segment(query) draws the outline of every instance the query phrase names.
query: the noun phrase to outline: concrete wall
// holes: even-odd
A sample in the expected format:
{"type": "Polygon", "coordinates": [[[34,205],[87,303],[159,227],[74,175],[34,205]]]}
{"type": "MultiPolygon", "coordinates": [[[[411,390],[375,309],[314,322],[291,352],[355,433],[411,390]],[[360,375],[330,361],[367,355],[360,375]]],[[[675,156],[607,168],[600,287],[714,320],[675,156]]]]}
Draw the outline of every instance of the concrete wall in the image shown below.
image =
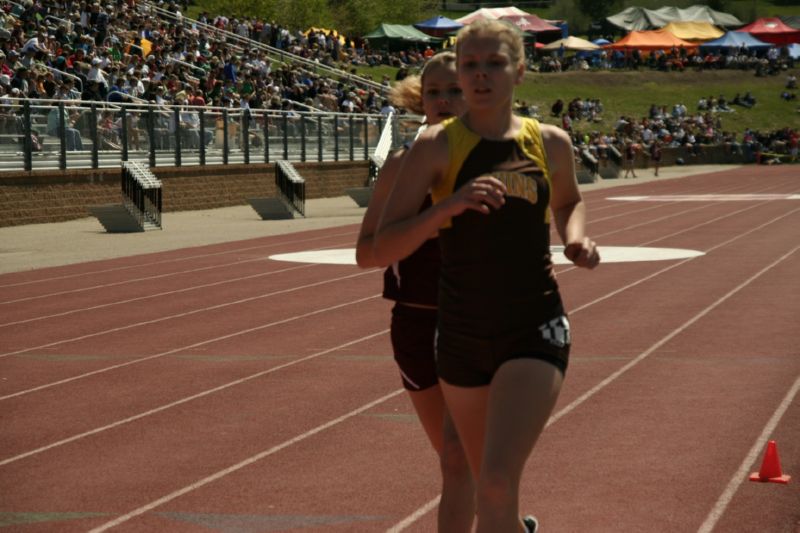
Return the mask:
{"type": "MultiPolygon", "coordinates": [[[[25,224],[58,222],[89,216],[88,206],[111,203],[121,203],[120,182],[120,171],[116,169],[15,172],[0,172],[0,227],[25,224]]],[[[157,167],[153,172],[162,182],[164,211],[197,210],[247,204],[246,199],[252,197],[267,197],[275,195],[274,164],[238,164],[197,167],[157,167]]],[[[347,188],[364,186],[368,177],[368,161],[343,162],[293,164],[306,181],[306,198],[343,196],[347,188]]]]}

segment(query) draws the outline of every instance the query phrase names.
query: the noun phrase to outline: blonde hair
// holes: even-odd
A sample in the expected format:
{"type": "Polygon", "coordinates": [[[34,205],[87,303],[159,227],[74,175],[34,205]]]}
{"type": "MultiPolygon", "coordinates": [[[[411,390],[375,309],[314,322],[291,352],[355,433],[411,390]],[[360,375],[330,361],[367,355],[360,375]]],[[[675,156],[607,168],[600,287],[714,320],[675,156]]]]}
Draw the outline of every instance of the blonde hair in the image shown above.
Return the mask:
{"type": "Polygon", "coordinates": [[[524,45],[521,33],[516,27],[507,22],[493,19],[480,19],[464,27],[457,34],[456,39],[456,51],[458,52],[463,41],[473,36],[495,36],[508,45],[512,63],[518,65],[524,62],[525,58],[524,45]]]}
{"type": "Polygon", "coordinates": [[[424,114],[422,103],[422,93],[426,74],[433,69],[443,67],[450,67],[455,68],[456,60],[456,55],[451,51],[444,51],[436,54],[430,58],[423,68],[420,74],[409,76],[397,83],[390,91],[389,98],[392,104],[398,107],[401,107],[415,114],[424,114]]]}

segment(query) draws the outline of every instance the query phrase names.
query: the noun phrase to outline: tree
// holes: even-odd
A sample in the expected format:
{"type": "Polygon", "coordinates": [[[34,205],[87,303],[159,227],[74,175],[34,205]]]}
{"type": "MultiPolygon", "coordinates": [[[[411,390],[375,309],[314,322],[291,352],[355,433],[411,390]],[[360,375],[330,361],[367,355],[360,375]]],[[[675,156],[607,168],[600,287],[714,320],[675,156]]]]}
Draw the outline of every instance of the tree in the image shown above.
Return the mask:
{"type": "Polygon", "coordinates": [[[602,21],[613,13],[616,0],[577,0],[577,6],[581,12],[589,17],[593,21],[602,21]]]}
{"type": "Polygon", "coordinates": [[[315,26],[329,27],[333,22],[333,18],[328,0],[305,0],[301,1],[293,0],[274,0],[277,21],[289,28],[304,31],[310,27],[315,26]]]}

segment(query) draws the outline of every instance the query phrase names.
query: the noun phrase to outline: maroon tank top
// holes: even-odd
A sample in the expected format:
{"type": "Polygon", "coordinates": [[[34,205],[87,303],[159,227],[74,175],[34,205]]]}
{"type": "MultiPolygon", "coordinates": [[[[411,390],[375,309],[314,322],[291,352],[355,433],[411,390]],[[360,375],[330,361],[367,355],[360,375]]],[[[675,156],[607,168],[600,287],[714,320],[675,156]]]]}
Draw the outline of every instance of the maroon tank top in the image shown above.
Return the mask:
{"type": "MultiPolygon", "coordinates": [[[[437,305],[439,271],[441,260],[438,238],[427,239],[415,252],[406,258],[389,266],[384,273],[384,282],[383,297],[397,302],[433,306],[437,305]]],[[[421,212],[432,205],[431,196],[427,195],[420,209],[421,212]]]]}

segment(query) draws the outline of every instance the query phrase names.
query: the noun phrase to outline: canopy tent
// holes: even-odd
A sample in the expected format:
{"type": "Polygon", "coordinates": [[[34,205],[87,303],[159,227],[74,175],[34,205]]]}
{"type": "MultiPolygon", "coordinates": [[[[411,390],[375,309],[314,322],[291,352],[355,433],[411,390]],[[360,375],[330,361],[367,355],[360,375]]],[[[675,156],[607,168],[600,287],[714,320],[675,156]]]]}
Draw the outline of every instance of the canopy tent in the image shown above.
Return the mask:
{"type": "Polygon", "coordinates": [[[706,22],[690,21],[672,21],[662,28],[681,39],[689,41],[707,41],[712,39],[716,39],[724,35],[725,32],[717,28],[710,23],[706,22]]]}
{"type": "Polygon", "coordinates": [[[796,29],[800,29],[800,15],[794,15],[790,16],[780,16],[781,21],[792,28],[796,29]]]}
{"type": "Polygon", "coordinates": [[[465,25],[466,25],[483,18],[494,19],[498,19],[505,16],[521,16],[528,15],[528,13],[510,5],[509,7],[493,8],[481,8],[455,20],[465,25]]]}
{"type": "Polygon", "coordinates": [[[442,39],[433,37],[424,33],[410,25],[386,24],[382,23],[377,29],[370,33],[363,36],[369,43],[372,48],[377,48],[393,50],[407,49],[410,45],[425,44],[437,44],[442,42],[442,39]]]}
{"type": "Polygon", "coordinates": [[[772,17],[768,18],[762,18],[755,21],[748,25],[735,30],[739,32],[746,32],[763,41],[779,45],[785,45],[793,43],[800,43],[800,30],[795,29],[787,25],[777,17],[772,17]]]}
{"type": "Polygon", "coordinates": [[[561,33],[561,28],[551,24],[533,14],[528,14],[522,15],[503,16],[498,19],[516,25],[521,31],[533,33],[558,32],[559,36],[561,33]]]}
{"type": "Polygon", "coordinates": [[[664,29],[660,30],[642,31],[633,31],[621,39],[609,45],[604,48],[617,49],[660,50],[669,49],[673,47],[696,48],[698,44],[680,39],[664,29]]]}
{"type": "Polygon", "coordinates": [[[542,47],[542,50],[559,50],[563,47],[564,50],[582,51],[599,50],[600,46],[584,39],[572,36],[554,41],[542,47]]]}
{"type": "Polygon", "coordinates": [[[614,26],[630,31],[640,31],[663,27],[673,21],[684,21],[706,22],[721,27],[735,27],[740,26],[744,23],[732,15],[716,11],[706,6],[697,5],[682,9],[671,7],[665,7],[655,10],[638,7],[630,7],[605,19],[614,26]]]}
{"type": "Polygon", "coordinates": [[[447,34],[458,30],[464,26],[463,24],[456,21],[440,15],[436,16],[421,22],[413,24],[415,28],[429,35],[436,37],[443,37],[447,34]]]}
{"type": "Polygon", "coordinates": [[[743,32],[729,31],[721,37],[717,39],[700,44],[700,48],[702,52],[716,52],[722,50],[737,50],[742,47],[749,49],[762,50],[770,48],[774,45],[770,43],[766,43],[752,36],[751,34],[743,32]]]}
{"type": "Polygon", "coordinates": [[[575,55],[579,58],[592,58],[601,55],[605,46],[612,43],[606,39],[602,38],[598,38],[591,41],[591,42],[599,47],[595,50],[580,51],[575,55]]]}

